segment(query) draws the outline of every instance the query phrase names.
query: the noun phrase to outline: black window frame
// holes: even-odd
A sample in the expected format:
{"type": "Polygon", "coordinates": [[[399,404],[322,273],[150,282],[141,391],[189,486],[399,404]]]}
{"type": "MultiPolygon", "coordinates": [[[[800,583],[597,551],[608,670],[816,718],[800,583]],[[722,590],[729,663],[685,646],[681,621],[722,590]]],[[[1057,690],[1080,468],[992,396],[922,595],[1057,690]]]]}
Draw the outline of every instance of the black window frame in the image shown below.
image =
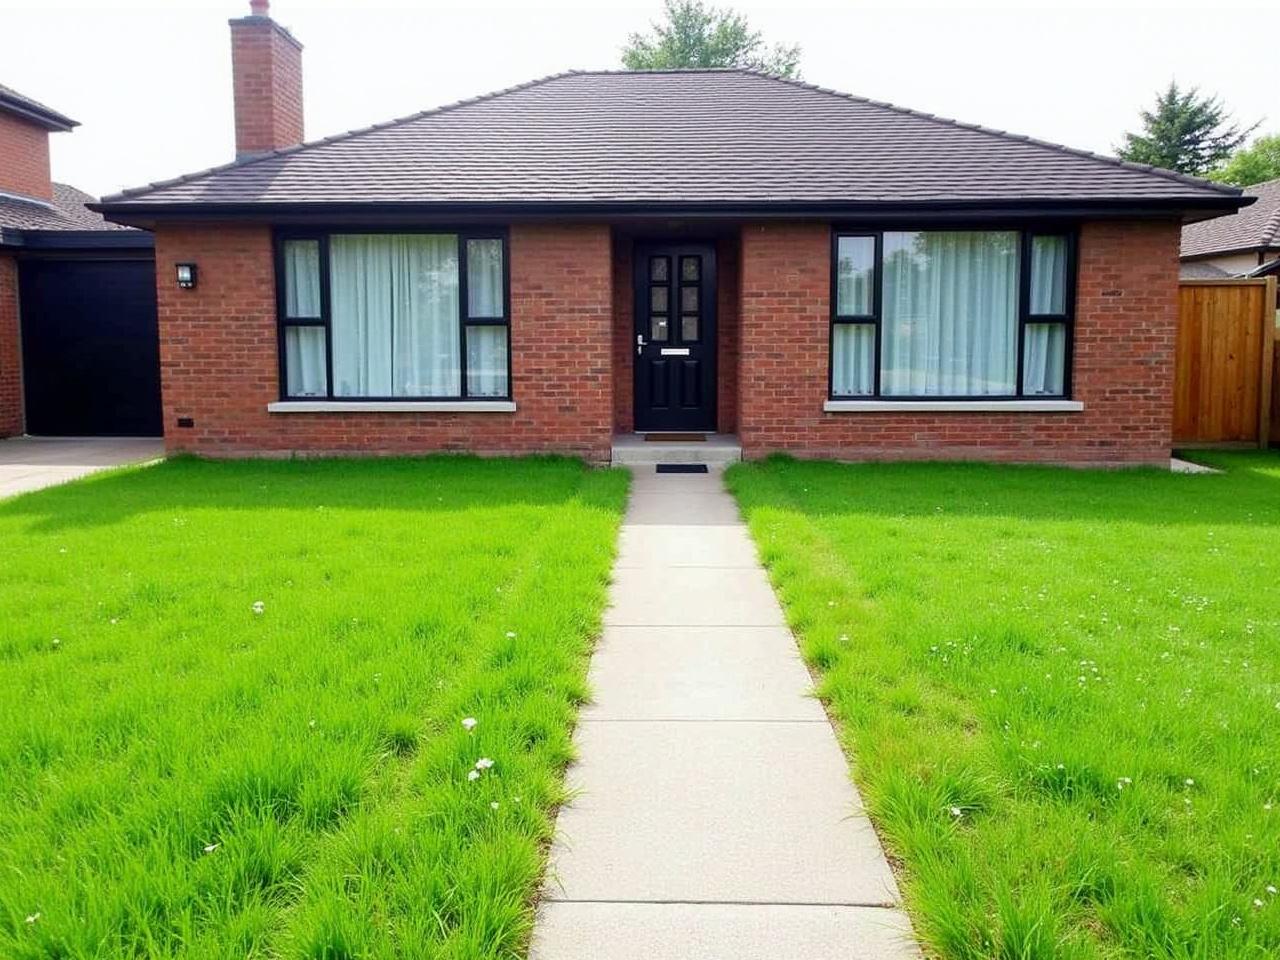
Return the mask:
{"type": "Polygon", "coordinates": [[[1070,400],[1073,394],[1074,339],[1077,266],[1078,227],[1073,224],[1033,224],[969,223],[961,224],[905,223],[871,229],[859,227],[834,227],[831,232],[830,255],[830,317],[828,341],[827,399],[831,401],[875,402],[983,402],[1031,400],[1070,400]],[[883,309],[883,234],[900,232],[1014,232],[1018,234],[1019,261],[1015,393],[984,395],[883,395],[881,380],[883,309]],[[1026,393],[1024,381],[1025,335],[1027,324],[1061,323],[1065,332],[1063,386],[1062,394],[1026,393]],[[1063,314],[1031,314],[1030,309],[1031,260],[1032,239],[1038,236],[1064,237],[1066,242],[1066,284],[1063,314]],[[862,394],[835,394],[834,389],[834,351],[837,325],[864,325],[873,327],[873,392],[862,394]],[[840,314],[838,296],[839,242],[843,238],[872,238],[874,243],[872,314],[840,314]]]}
{"type": "Polygon", "coordinates": [[[278,374],[278,392],[280,400],[290,402],[415,403],[445,403],[508,402],[514,400],[514,378],[512,372],[512,352],[509,231],[505,229],[483,229],[448,227],[344,227],[338,228],[304,229],[279,229],[274,234],[274,268],[276,291],[278,374]],[[335,236],[368,234],[454,236],[458,245],[458,264],[459,394],[444,396],[352,396],[335,394],[330,279],[330,239],[335,236]],[[321,327],[325,330],[326,391],[324,395],[289,395],[287,379],[286,330],[293,326],[321,327]],[[469,395],[467,379],[467,336],[472,327],[502,326],[506,331],[506,392],[502,395],[469,395]],[[299,240],[319,241],[320,299],[320,318],[296,318],[288,316],[286,306],[285,243],[299,240]],[[468,243],[474,240],[499,240],[502,253],[502,317],[474,317],[470,316],[468,243]]]}

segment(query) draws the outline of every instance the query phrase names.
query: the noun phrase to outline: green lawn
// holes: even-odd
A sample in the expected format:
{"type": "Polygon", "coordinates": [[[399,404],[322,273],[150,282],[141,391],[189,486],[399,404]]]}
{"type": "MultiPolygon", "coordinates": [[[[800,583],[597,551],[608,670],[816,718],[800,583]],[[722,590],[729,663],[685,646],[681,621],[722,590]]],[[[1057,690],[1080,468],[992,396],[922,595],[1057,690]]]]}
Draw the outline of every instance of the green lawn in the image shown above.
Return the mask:
{"type": "Polygon", "coordinates": [[[949,960],[1071,958],[1273,958],[1280,955],[1280,565],[1280,455],[1215,455],[1226,476],[1178,476],[1149,470],[1108,472],[971,465],[837,465],[780,460],[734,468],[729,476],[841,733],[878,829],[901,866],[908,906],[929,953],[949,960]]]}
{"type": "Polygon", "coordinates": [[[104,476],[0,503],[0,958],[490,958],[522,955],[577,706],[584,696],[586,657],[599,624],[626,484],[625,475],[558,460],[488,461],[444,458],[421,460],[212,463],[186,460],[104,476]]]}

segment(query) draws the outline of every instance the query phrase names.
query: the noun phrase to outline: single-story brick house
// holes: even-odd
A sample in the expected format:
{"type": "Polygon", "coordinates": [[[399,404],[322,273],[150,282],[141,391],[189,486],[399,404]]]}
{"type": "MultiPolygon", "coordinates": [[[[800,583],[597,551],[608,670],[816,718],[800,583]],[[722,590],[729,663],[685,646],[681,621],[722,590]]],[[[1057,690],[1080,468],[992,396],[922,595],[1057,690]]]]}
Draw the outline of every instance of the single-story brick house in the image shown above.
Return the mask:
{"type": "Polygon", "coordinates": [[[1180,231],[1184,223],[1233,211],[1246,203],[1235,189],[746,71],[570,72],[314,143],[302,143],[301,47],[255,0],[252,16],[231,21],[238,160],[221,167],[110,197],[99,207],[110,219],[155,231],[166,439],[169,449],[221,456],[462,450],[490,453],[558,451],[607,462],[615,436],[641,431],[711,431],[737,435],[747,458],[782,451],[811,458],[964,458],[1085,463],[1167,463],[1171,444],[1172,371],[1180,231]]]}

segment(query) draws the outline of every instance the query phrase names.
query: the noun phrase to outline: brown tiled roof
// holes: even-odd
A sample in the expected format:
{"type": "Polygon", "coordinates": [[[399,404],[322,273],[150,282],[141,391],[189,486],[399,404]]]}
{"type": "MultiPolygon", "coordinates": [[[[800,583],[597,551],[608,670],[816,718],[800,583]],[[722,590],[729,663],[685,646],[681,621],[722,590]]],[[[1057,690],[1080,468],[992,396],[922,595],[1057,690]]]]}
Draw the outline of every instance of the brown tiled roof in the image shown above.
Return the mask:
{"type": "Polygon", "coordinates": [[[49,203],[10,196],[0,195],[0,228],[22,231],[92,231],[129,229],[105,220],[102,215],[88,209],[85,204],[96,201],[94,197],[69,185],[54,183],[53,188],[53,201],[49,203]]]}
{"type": "Polygon", "coordinates": [[[1188,225],[1183,229],[1181,253],[1183,257],[1201,256],[1259,249],[1280,248],[1280,178],[1244,188],[1244,195],[1258,198],[1255,203],[1236,213],[1188,225]]]}
{"type": "Polygon", "coordinates": [[[51,130],[65,131],[79,125],[78,122],[0,83],[0,111],[11,113],[51,130]]]}
{"type": "Polygon", "coordinates": [[[559,75],[402,119],[108,197],[103,203],[120,205],[333,203],[344,204],[764,204],[913,204],[1039,201],[1127,201],[1137,204],[1218,203],[1230,210],[1239,190],[1176,174],[957,122],[744,69],[639,72],[575,72],[559,75]]]}

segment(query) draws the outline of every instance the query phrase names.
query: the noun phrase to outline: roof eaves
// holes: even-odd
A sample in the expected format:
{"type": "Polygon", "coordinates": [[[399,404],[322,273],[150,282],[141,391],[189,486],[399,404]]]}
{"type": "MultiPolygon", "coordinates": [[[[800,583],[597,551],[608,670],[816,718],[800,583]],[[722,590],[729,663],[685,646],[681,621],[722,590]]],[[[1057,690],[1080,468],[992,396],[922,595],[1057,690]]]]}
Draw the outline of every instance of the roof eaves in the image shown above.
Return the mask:
{"type": "Polygon", "coordinates": [[[7,87],[0,89],[0,109],[20,116],[52,131],[59,132],[69,131],[80,123],[7,87]]]}
{"type": "Polygon", "coordinates": [[[127,189],[102,197],[99,202],[103,204],[123,202],[149,192],[191,182],[213,174],[251,166],[266,160],[357,137],[502,96],[583,72],[576,70],[568,70],[476,96],[456,101],[398,118],[342,132],[318,139],[233,161],[192,173],[127,189]]]}

